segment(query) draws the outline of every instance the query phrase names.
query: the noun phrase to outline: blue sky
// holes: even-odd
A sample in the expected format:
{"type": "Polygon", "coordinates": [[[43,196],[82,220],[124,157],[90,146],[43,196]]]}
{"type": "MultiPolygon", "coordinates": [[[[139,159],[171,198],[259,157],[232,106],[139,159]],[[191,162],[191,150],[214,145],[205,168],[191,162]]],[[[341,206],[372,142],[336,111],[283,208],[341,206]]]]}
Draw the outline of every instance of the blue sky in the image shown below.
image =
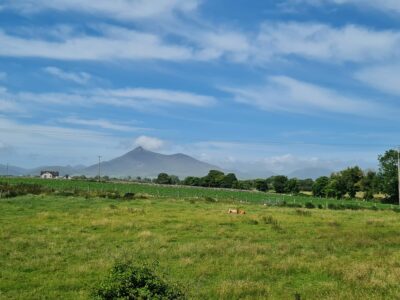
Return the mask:
{"type": "Polygon", "coordinates": [[[279,1],[177,0],[78,0],[0,0],[0,162],[29,167],[47,164],[92,164],[99,154],[108,160],[140,145],[148,149],[165,153],[183,152],[227,168],[255,168],[287,173],[300,168],[321,167],[336,169],[355,164],[366,168],[375,167],[378,154],[399,143],[400,79],[400,2],[392,0],[283,0],[279,1]]]}

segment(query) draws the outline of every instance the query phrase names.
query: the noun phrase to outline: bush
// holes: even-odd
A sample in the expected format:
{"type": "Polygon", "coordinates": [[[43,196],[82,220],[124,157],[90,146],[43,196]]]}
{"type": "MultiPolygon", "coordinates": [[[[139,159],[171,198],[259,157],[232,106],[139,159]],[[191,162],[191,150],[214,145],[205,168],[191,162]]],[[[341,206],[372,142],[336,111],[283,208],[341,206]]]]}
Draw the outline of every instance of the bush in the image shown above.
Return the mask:
{"type": "Polygon", "coordinates": [[[211,203],[215,203],[218,201],[216,199],[208,196],[204,198],[205,201],[211,203]]]}
{"type": "Polygon", "coordinates": [[[102,282],[98,288],[94,290],[93,295],[95,299],[105,299],[103,300],[120,299],[130,300],[137,299],[158,299],[160,300],[185,299],[183,292],[176,286],[169,284],[156,275],[148,266],[136,266],[129,263],[117,263],[112,269],[110,274],[107,279],[102,282]]]}
{"type": "Polygon", "coordinates": [[[306,208],[309,209],[314,209],[315,207],[315,205],[313,203],[309,202],[308,201],[305,205],[306,208]]]}
{"type": "Polygon", "coordinates": [[[133,200],[135,198],[135,194],[130,192],[129,193],[125,193],[123,197],[124,200],[133,200]]]}

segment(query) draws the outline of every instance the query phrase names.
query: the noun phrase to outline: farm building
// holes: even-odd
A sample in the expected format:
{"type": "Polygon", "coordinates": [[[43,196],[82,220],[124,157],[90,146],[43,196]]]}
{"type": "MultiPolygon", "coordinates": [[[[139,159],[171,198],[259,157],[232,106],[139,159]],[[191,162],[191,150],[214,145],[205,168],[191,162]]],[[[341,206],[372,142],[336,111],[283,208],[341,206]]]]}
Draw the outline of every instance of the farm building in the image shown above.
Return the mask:
{"type": "Polygon", "coordinates": [[[59,176],[59,172],[55,171],[41,171],[41,173],[40,177],[43,179],[51,179],[58,178],[59,176]]]}

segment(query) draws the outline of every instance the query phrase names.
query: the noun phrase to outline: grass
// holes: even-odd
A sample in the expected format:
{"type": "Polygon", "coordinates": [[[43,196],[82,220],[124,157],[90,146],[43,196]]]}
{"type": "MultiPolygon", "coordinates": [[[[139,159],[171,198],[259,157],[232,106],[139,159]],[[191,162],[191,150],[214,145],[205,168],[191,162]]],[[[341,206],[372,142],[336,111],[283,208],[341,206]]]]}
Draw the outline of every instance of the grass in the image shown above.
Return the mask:
{"type": "Polygon", "coordinates": [[[294,299],[294,294],[300,294],[303,299],[400,299],[398,280],[400,276],[400,220],[397,213],[390,211],[352,211],[312,210],[266,207],[259,204],[240,203],[241,209],[246,209],[247,215],[228,215],[227,211],[231,204],[219,202],[215,203],[191,199],[161,198],[120,201],[107,199],[46,196],[42,195],[0,200],[0,299],[87,299],[93,287],[105,277],[116,260],[129,259],[139,263],[158,263],[157,269],[165,278],[184,287],[189,299],[294,299]]]}
{"type": "Polygon", "coordinates": [[[296,196],[255,191],[248,191],[221,189],[204,188],[183,186],[169,186],[150,184],[119,182],[94,182],[78,180],[46,180],[38,178],[8,178],[3,180],[12,184],[21,183],[30,183],[42,185],[51,188],[62,191],[71,191],[78,189],[88,191],[117,191],[121,193],[132,193],[150,195],[159,198],[166,198],[185,199],[192,198],[196,199],[209,197],[219,201],[231,201],[242,203],[265,203],[269,205],[276,205],[283,202],[291,204],[300,204],[304,206],[307,203],[311,203],[316,206],[320,205],[325,208],[330,204],[351,204],[365,208],[376,207],[380,209],[392,209],[392,205],[353,199],[342,200],[332,199],[318,198],[305,195],[296,195],[296,196]]]}

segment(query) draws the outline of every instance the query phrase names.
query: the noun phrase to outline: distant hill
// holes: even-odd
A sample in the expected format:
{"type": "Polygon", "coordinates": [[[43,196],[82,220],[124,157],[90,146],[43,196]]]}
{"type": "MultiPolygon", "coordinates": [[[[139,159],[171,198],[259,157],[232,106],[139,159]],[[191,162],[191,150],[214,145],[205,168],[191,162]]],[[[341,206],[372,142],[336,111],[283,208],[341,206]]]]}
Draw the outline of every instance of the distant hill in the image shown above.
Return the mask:
{"type": "Polygon", "coordinates": [[[309,178],[315,179],[322,176],[329,176],[335,171],[329,170],[331,169],[314,167],[312,168],[306,168],[297,170],[286,175],[290,178],[306,179],[309,178]]]}
{"type": "Polygon", "coordinates": [[[26,170],[25,169],[14,166],[8,166],[8,172],[7,170],[7,166],[5,165],[1,165],[0,163],[0,175],[5,176],[5,175],[16,176],[20,176],[25,174],[26,172],[26,170]]]}
{"type": "MultiPolygon", "coordinates": [[[[219,167],[197,160],[185,154],[180,154],[166,155],[146,150],[142,147],[138,147],[122,156],[105,162],[101,162],[101,172],[102,176],[123,177],[129,176],[134,177],[138,176],[145,177],[155,177],[160,173],[164,172],[178,176],[182,178],[189,176],[205,176],[212,169],[220,170],[219,167]]],[[[81,170],[81,174],[88,176],[96,176],[98,173],[98,165],[97,164],[81,170]]]]}

